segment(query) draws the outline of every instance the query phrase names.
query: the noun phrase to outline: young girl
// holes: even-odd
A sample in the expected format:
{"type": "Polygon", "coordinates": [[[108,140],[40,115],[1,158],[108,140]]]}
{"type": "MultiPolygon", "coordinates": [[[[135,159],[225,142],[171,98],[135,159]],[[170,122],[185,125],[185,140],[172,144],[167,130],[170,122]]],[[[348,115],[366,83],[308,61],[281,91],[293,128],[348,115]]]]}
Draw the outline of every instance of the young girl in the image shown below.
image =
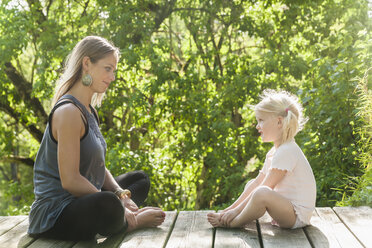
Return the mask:
{"type": "Polygon", "coordinates": [[[207,217],[212,226],[217,227],[221,226],[226,227],[241,227],[250,222],[261,217],[267,211],[272,218],[272,224],[285,228],[299,228],[310,224],[310,219],[315,208],[316,192],[316,184],[312,170],[305,156],[300,148],[296,143],[294,139],[295,135],[301,130],[306,121],[303,116],[301,105],[296,97],[284,91],[265,90],[262,95],[262,101],[254,107],[257,121],[257,129],[261,136],[263,142],[273,142],[275,146],[267,153],[264,165],[258,176],[246,184],[244,191],[236,201],[230,206],[219,213],[210,213],[207,217]]]}

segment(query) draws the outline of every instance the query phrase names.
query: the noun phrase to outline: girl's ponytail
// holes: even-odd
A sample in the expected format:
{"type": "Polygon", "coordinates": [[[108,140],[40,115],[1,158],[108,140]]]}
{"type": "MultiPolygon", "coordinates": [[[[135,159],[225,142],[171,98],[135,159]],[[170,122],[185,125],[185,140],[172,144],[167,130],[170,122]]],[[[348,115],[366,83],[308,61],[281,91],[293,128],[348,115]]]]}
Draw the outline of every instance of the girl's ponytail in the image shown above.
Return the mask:
{"type": "Polygon", "coordinates": [[[291,139],[296,135],[299,130],[299,124],[298,119],[295,113],[288,108],[286,108],[286,115],[283,119],[283,123],[282,128],[283,132],[282,133],[282,139],[281,143],[285,143],[287,141],[291,139]]]}

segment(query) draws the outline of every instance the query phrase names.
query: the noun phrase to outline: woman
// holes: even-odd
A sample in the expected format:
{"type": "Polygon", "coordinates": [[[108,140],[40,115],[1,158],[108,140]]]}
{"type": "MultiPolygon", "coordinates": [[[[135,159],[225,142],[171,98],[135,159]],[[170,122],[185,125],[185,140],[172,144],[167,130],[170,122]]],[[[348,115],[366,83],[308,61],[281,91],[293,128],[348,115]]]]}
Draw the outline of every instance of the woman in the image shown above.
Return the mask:
{"type": "Polygon", "coordinates": [[[108,236],[123,230],[129,231],[141,227],[151,227],[161,225],[165,217],[165,213],[159,208],[147,207],[140,210],[137,206],[143,203],[147,196],[150,185],[148,176],[142,171],[129,172],[114,179],[112,175],[105,166],[106,143],[98,127],[99,121],[94,106],[101,103],[104,93],[115,78],[115,73],[120,51],[105,39],[97,36],[88,36],[79,42],[68,57],[65,70],[60,79],[53,101],[54,106],[50,114],[48,124],[35,162],[34,173],[35,199],[30,212],[30,223],[28,233],[32,235],[69,240],[78,240],[94,238],[96,234],[108,236]]]}

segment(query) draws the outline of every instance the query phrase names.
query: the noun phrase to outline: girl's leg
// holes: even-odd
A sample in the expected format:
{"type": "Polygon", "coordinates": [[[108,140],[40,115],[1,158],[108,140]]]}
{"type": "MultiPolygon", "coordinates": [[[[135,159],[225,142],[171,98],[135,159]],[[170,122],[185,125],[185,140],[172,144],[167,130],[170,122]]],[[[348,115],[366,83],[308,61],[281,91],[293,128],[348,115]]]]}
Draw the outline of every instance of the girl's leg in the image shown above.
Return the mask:
{"type": "Polygon", "coordinates": [[[293,206],[289,200],[279,194],[268,187],[264,186],[260,186],[254,191],[252,196],[248,203],[239,215],[230,222],[230,227],[240,227],[254,220],[259,218],[264,215],[267,210],[269,215],[278,223],[280,227],[289,228],[293,226],[296,220],[295,210],[294,212],[293,206]]]}
{"type": "Polygon", "coordinates": [[[134,172],[129,172],[121,175],[117,177],[114,178],[123,189],[128,189],[131,191],[132,195],[131,199],[139,206],[143,204],[148,195],[148,194],[150,187],[150,181],[148,176],[145,172],[141,171],[132,171],[134,172]]]}
{"type": "Polygon", "coordinates": [[[94,238],[94,236],[98,233],[105,236],[111,235],[127,228],[127,224],[124,218],[124,208],[121,202],[115,194],[106,191],[87,195],[78,198],[68,205],[62,212],[53,228],[42,234],[41,236],[52,238],[70,240],[81,240],[94,238]]]}

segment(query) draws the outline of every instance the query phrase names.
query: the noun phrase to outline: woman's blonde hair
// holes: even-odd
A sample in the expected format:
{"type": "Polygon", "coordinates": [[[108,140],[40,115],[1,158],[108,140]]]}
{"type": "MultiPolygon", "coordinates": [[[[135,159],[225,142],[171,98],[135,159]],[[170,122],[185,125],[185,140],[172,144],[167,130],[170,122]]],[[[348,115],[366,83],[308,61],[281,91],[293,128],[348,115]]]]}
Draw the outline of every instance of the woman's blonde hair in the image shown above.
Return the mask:
{"type": "MultiPolygon", "coordinates": [[[[76,44],[76,45],[72,51],[67,57],[65,64],[64,71],[62,75],[58,80],[53,101],[53,107],[58,100],[72,88],[74,84],[80,80],[83,76],[82,63],[84,57],[87,56],[89,57],[91,62],[95,63],[99,60],[110,54],[115,54],[119,59],[120,52],[118,48],[104,38],[97,36],[87,36],[76,44]]],[[[100,105],[104,96],[104,92],[99,94],[95,93],[93,96],[91,104],[94,106],[100,105]]]]}
{"type": "Polygon", "coordinates": [[[277,91],[269,89],[264,91],[260,96],[261,100],[258,104],[253,107],[255,112],[267,113],[283,117],[282,136],[280,145],[281,144],[293,139],[298,132],[303,129],[304,126],[307,121],[303,114],[303,108],[297,97],[293,95],[286,91],[277,91]]]}

